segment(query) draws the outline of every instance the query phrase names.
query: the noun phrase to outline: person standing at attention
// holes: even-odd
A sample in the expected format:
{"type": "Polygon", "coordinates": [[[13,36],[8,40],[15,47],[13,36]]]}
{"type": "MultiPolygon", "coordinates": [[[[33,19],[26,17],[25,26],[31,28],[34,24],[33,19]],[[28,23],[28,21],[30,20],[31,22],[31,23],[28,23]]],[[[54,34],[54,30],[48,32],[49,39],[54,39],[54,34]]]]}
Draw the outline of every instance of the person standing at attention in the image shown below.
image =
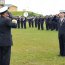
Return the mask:
{"type": "Polygon", "coordinates": [[[63,11],[60,11],[59,16],[60,17],[59,20],[58,32],[59,44],[60,52],[60,56],[65,56],[65,11],[61,10],[63,11]]]}

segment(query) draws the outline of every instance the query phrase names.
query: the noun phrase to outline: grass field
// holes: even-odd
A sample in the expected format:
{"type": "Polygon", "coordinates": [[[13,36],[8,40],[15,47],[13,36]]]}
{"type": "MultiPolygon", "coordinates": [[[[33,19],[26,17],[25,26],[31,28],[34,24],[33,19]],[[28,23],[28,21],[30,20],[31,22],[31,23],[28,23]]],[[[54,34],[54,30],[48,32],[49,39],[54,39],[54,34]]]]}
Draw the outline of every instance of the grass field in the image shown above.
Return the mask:
{"type": "Polygon", "coordinates": [[[12,51],[11,58],[11,65],[65,65],[65,57],[58,56],[59,54],[59,48],[57,31],[47,31],[45,30],[41,31],[43,30],[38,30],[35,28],[36,29],[32,28],[27,28],[26,30],[24,29],[12,29],[13,41],[12,51]]]}

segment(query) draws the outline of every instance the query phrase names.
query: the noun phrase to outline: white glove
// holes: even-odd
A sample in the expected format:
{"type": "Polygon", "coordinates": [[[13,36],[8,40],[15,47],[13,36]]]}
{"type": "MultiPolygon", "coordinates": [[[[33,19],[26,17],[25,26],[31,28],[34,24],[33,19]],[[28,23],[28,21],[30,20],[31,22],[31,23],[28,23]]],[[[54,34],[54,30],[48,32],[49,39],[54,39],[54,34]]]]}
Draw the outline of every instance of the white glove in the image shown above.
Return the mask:
{"type": "Polygon", "coordinates": [[[13,23],[17,24],[17,20],[13,19],[12,22],[13,23]]]}

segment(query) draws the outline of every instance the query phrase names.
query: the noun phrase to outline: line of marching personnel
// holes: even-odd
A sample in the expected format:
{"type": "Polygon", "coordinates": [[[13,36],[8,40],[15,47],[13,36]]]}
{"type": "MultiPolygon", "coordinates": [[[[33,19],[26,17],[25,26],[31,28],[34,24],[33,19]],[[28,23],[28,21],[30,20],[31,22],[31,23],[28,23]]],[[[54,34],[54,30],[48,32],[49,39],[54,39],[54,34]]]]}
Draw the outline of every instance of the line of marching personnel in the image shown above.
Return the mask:
{"type": "Polygon", "coordinates": [[[17,28],[22,28],[26,29],[26,26],[27,22],[30,28],[32,27],[36,27],[37,28],[38,26],[38,29],[42,29],[43,31],[44,27],[43,25],[44,23],[44,18],[42,17],[35,17],[31,16],[33,17],[29,17],[25,18],[27,17],[18,16],[16,17],[17,21],[17,28]]]}
{"type": "Polygon", "coordinates": [[[59,15],[53,15],[55,16],[50,15],[52,16],[46,16],[45,19],[46,26],[46,30],[52,30],[50,31],[55,30],[57,31],[58,30],[58,26],[59,22],[58,23],[59,19],[59,15]]]}
{"type": "Polygon", "coordinates": [[[26,25],[28,22],[29,28],[33,27],[32,28],[36,27],[34,28],[38,28],[38,30],[44,30],[44,27],[46,27],[46,30],[52,30],[50,31],[55,30],[57,31],[58,29],[58,22],[59,16],[57,15],[50,15],[48,16],[44,16],[46,17],[40,16],[35,17],[33,16],[27,17],[27,18],[22,16],[18,16],[16,17],[17,21],[17,28],[20,29],[18,28],[22,28],[26,29],[27,26],[26,25]],[[45,24],[44,25],[44,23],[45,23],[45,24]]]}

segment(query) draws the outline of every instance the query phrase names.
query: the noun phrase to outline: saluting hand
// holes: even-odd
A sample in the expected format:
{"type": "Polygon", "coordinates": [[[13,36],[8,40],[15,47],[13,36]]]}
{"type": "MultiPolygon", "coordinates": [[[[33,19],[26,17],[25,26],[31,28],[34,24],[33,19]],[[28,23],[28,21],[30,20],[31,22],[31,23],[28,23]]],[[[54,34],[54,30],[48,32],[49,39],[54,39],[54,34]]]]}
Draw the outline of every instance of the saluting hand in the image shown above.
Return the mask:
{"type": "Polygon", "coordinates": [[[17,20],[13,19],[12,22],[13,23],[17,24],[17,20]]]}

